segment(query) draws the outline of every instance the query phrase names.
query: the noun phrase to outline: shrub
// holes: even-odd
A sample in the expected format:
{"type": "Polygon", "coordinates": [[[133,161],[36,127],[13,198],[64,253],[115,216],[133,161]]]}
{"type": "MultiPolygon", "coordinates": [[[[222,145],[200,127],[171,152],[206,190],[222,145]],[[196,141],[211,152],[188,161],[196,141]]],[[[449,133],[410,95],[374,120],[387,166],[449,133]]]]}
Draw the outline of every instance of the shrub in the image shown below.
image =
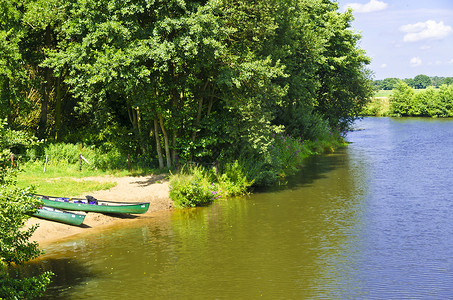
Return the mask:
{"type": "Polygon", "coordinates": [[[217,176],[216,179],[223,192],[224,196],[234,196],[246,194],[249,188],[253,183],[253,179],[252,181],[248,180],[244,167],[240,164],[238,160],[233,161],[235,162],[225,164],[224,169],[222,174],[217,176]]]}
{"type": "Polygon", "coordinates": [[[218,184],[209,181],[209,175],[201,166],[192,166],[190,167],[183,167],[178,175],[171,175],[169,183],[170,187],[170,197],[177,207],[188,207],[205,206],[211,204],[212,202],[220,197],[221,191],[218,187],[218,184]]]}
{"type": "Polygon", "coordinates": [[[405,116],[409,115],[410,111],[411,103],[414,93],[413,89],[408,86],[407,84],[402,81],[400,81],[397,86],[393,91],[393,93],[390,98],[391,104],[391,113],[395,115],[401,116],[405,116]]]}
{"type": "Polygon", "coordinates": [[[453,85],[442,85],[438,91],[436,97],[436,102],[439,108],[439,116],[444,117],[452,117],[453,115],[453,85]]]}
{"type": "Polygon", "coordinates": [[[402,116],[420,116],[443,117],[449,117],[453,116],[452,104],[453,102],[453,86],[442,85],[439,90],[429,86],[426,90],[424,90],[415,93],[413,89],[402,83],[396,89],[391,99],[391,111],[393,115],[402,116]]]}

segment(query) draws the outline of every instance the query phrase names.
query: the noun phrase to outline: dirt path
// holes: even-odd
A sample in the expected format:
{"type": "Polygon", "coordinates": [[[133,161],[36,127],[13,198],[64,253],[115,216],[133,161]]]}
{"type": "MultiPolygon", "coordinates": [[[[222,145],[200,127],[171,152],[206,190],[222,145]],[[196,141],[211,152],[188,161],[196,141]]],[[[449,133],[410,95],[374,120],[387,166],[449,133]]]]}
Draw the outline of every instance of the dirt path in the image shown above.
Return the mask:
{"type": "MultiPolygon", "coordinates": [[[[152,176],[134,177],[95,177],[85,178],[81,180],[111,181],[116,182],[116,186],[108,190],[98,191],[86,194],[91,195],[98,199],[111,201],[134,202],[150,202],[150,207],[147,213],[142,215],[135,215],[130,217],[137,218],[144,218],[158,211],[168,210],[172,208],[173,204],[169,197],[169,186],[163,175],[150,175],[152,176]]],[[[115,217],[97,213],[87,213],[84,223],[80,226],[74,226],[36,218],[31,218],[26,225],[40,224],[38,228],[30,240],[36,241],[41,245],[54,242],[61,239],[74,235],[97,230],[103,227],[109,226],[125,220],[125,217],[115,217]]],[[[71,195],[75,197],[83,197],[86,195],[71,195]]]]}

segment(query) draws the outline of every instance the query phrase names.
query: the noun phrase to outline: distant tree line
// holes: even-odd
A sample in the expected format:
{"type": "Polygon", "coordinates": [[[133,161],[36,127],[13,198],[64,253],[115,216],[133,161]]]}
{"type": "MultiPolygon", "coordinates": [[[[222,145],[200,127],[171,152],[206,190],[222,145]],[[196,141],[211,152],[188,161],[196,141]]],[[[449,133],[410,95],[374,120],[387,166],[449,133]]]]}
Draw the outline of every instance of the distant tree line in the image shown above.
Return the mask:
{"type": "Polygon", "coordinates": [[[399,81],[401,80],[406,83],[410,87],[416,89],[425,89],[430,86],[433,87],[438,88],[444,84],[448,85],[453,83],[453,77],[437,77],[439,76],[430,77],[426,75],[421,74],[411,78],[400,79],[398,78],[386,78],[382,80],[375,80],[374,85],[377,90],[391,90],[395,89],[398,85],[399,81]]]}

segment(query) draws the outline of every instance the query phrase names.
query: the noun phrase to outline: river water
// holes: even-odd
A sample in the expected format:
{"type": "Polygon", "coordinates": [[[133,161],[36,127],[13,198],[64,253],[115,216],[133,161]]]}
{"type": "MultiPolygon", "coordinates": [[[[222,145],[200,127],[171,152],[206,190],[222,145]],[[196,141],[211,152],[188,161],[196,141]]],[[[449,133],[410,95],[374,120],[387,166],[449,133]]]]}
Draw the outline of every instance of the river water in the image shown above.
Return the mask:
{"type": "Polygon", "coordinates": [[[309,159],[298,175],[290,178],[287,186],[254,193],[250,196],[218,201],[209,207],[160,213],[144,220],[46,247],[46,253],[38,263],[40,268],[55,271],[56,277],[45,298],[53,299],[199,299],[445,299],[453,297],[453,120],[367,118],[354,124],[357,130],[348,134],[349,146],[333,154],[309,159]]]}

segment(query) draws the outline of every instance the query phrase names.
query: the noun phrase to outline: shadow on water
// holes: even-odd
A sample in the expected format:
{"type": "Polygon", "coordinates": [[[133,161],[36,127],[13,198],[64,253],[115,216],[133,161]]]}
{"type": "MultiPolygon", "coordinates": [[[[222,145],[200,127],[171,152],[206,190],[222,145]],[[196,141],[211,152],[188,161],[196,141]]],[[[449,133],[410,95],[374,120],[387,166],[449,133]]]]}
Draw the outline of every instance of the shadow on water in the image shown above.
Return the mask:
{"type": "Polygon", "coordinates": [[[271,192],[275,192],[298,188],[313,184],[317,180],[326,178],[329,173],[339,168],[344,167],[346,163],[344,158],[345,150],[341,149],[334,154],[314,156],[306,159],[304,164],[297,173],[285,179],[284,184],[267,187],[259,187],[255,188],[254,193],[257,194],[271,192]]]}
{"type": "Polygon", "coordinates": [[[18,267],[17,270],[20,278],[35,276],[49,270],[55,274],[52,278],[51,282],[45,293],[40,299],[67,299],[67,293],[78,286],[83,286],[89,281],[99,276],[99,274],[95,274],[94,272],[90,271],[77,260],[70,258],[65,258],[57,259],[51,258],[49,259],[33,261],[23,266],[18,267]]]}

